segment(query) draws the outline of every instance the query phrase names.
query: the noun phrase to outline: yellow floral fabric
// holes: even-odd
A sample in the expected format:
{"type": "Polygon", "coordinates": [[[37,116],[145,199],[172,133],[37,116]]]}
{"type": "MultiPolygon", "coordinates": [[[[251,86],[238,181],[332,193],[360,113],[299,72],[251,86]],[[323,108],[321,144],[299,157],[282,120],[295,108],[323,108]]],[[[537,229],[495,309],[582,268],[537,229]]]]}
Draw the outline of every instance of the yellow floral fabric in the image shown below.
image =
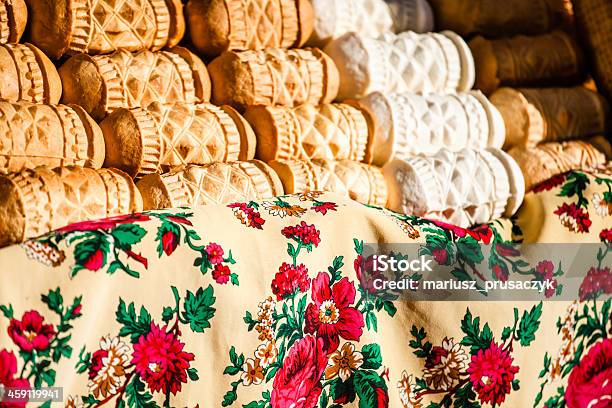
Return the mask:
{"type": "MultiPolygon", "coordinates": [[[[469,276],[471,264],[494,262],[511,274],[511,235],[520,232],[533,239],[601,241],[607,253],[611,245],[602,232],[612,217],[595,218],[593,194],[603,194],[611,184],[597,181],[597,175],[582,172],[588,179],[587,189],[581,190],[592,216],[588,232],[554,235],[553,224],[562,232],[567,225],[554,213],[566,197],[575,200],[585,179],[568,174],[556,187],[554,200],[543,196],[530,199],[517,219],[466,230],[441,223],[364,206],[339,195],[315,192],[222,206],[156,211],[72,225],[40,238],[0,250],[0,383],[5,389],[56,386],[64,389],[63,406],[180,407],[423,407],[532,406],[538,395],[540,406],[551,398],[564,399],[550,383],[565,384],[595,343],[595,353],[608,353],[610,306],[605,286],[590,287],[579,307],[565,302],[413,302],[377,298],[362,284],[364,243],[419,243],[440,262],[449,262],[455,244],[477,248],[479,244],[495,248],[496,259],[482,258],[477,251],[462,261],[469,276]],[[528,227],[535,199],[545,215],[538,233],[528,227]],[[584,336],[586,329],[579,329],[589,314],[598,316],[592,342],[584,336]],[[559,334],[556,322],[572,306],[567,330],[559,334]],[[558,197],[559,189],[572,189],[574,195],[558,197]]],[[[585,373],[568,386],[569,399],[585,388],[585,373]]],[[[606,283],[605,260],[592,262],[599,267],[592,277],[606,283]]],[[[535,280],[545,275],[547,263],[529,272],[535,280]]],[[[590,388],[589,402],[604,398],[590,388]]],[[[13,407],[26,406],[24,401],[0,403],[13,407]]],[[[606,374],[606,368],[594,364],[593,372],[606,374]]],[[[503,279],[495,271],[484,279],[503,279]]]]}

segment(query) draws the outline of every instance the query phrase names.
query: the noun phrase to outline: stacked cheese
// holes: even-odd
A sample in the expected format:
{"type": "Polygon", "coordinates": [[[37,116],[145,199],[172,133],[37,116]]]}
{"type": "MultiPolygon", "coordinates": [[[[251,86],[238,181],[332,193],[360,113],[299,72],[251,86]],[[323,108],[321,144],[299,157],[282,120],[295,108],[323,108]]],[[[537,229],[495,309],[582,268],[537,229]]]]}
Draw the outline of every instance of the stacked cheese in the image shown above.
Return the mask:
{"type": "MultiPolygon", "coordinates": [[[[505,214],[510,216],[522,202],[523,182],[520,172],[512,159],[499,150],[505,142],[505,128],[501,115],[483,93],[471,90],[475,80],[475,63],[467,43],[453,31],[419,33],[415,31],[371,33],[366,30],[356,30],[336,36],[323,49],[335,63],[339,74],[338,99],[361,110],[370,125],[369,139],[364,156],[365,161],[384,168],[384,175],[388,188],[388,207],[395,210],[455,223],[464,227],[488,222],[505,214]],[[481,157],[474,166],[466,158],[481,157]],[[450,194],[448,188],[455,188],[458,194],[450,194]],[[425,200],[430,204],[420,206],[425,200]]],[[[380,13],[370,12],[370,19],[376,21],[380,13]]],[[[365,27],[376,27],[374,23],[364,23],[365,27]]],[[[253,114],[259,118],[264,115],[253,114]]]]}
{"type": "MultiPolygon", "coordinates": [[[[207,1],[191,0],[187,6],[189,24],[194,45],[199,52],[212,60],[208,66],[212,84],[212,103],[219,105],[230,105],[242,114],[254,132],[256,141],[255,158],[269,164],[280,178],[285,194],[309,190],[329,190],[345,193],[358,200],[368,204],[385,205],[387,201],[387,189],[380,169],[368,165],[370,160],[368,151],[371,140],[371,121],[360,108],[348,104],[334,103],[338,95],[339,77],[335,62],[319,48],[303,45],[322,45],[321,19],[327,10],[339,5],[325,4],[321,2],[260,0],[247,2],[233,1],[207,1]]],[[[383,6],[390,13],[389,5],[380,1],[383,6]]]]}
{"type": "MultiPolygon", "coordinates": [[[[6,129],[1,152],[4,193],[0,204],[6,245],[72,222],[146,209],[247,200],[314,189],[343,192],[364,203],[385,206],[391,199],[381,168],[389,160],[421,152],[413,145],[431,145],[422,152],[432,153],[452,139],[453,149],[494,147],[502,142],[498,114],[481,94],[449,94],[469,89],[473,80],[473,63],[467,46],[456,34],[392,34],[404,30],[427,31],[433,26],[432,13],[426,1],[347,0],[330,2],[302,0],[190,0],[184,10],[180,0],[96,1],[89,3],[76,0],[28,1],[26,6],[18,1],[1,3],[10,18],[2,23],[2,41],[18,41],[29,13],[31,43],[3,45],[2,71],[3,125],[6,129]],[[349,36],[378,36],[391,45],[382,71],[372,75],[375,83],[391,83],[396,57],[405,72],[397,83],[397,95],[372,95],[372,103],[347,99],[356,96],[346,92],[346,84],[360,79],[349,69],[350,61],[304,45],[327,47],[330,53],[349,36]],[[188,24],[192,48],[199,56],[179,45],[188,24]],[[414,124],[402,118],[407,111],[420,116],[414,124]],[[394,102],[384,113],[375,107],[380,102],[394,102]],[[384,115],[395,116],[398,125],[392,130],[384,115]]],[[[366,86],[368,92],[380,89],[366,86]]]]}
{"type": "MultiPolygon", "coordinates": [[[[21,241],[73,222],[128,213],[141,210],[142,200],[131,178],[121,171],[114,169],[101,169],[105,156],[105,145],[100,127],[81,106],[69,104],[59,104],[62,91],[62,85],[56,68],[44,52],[32,44],[19,42],[28,18],[28,11],[22,0],[0,2],[0,12],[4,17],[0,22],[0,125],[3,129],[0,140],[0,246],[21,241]]],[[[29,14],[32,21],[32,42],[36,29],[35,7],[29,14]]]]}
{"type": "MultiPolygon", "coordinates": [[[[583,88],[534,90],[502,88],[487,98],[499,85],[526,85],[544,80],[559,85],[581,77],[584,70],[579,48],[567,33],[551,30],[560,21],[569,21],[539,0],[500,17],[508,2],[497,10],[490,0],[475,1],[433,0],[432,7],[424,0],[188,0],[184,10],[181,0],[55,0],[11,0],[0,2],[0,62],[0,125],[5,128],[0,143],[0,245],[18,241],[76,221],[148,209],[250,200],[309,190],[340,191],[361,202],[448,221],[465,227],[512,214],[521,202],[525,184],[517,163],[498,148],[511,147],[524,168],[532,149],[541,163],[553,156],[559,167],[601,162],[602,139],[541,146],[541,142],[602,133],[608,107],[598,95],[583,88]],[[475,39],[468,43],[458,34],[538,34],[537,38],[475,39]],[[29,18],[29,43],[18,43],[29,18]],[[433,33],[434,15],[444,31],[433,33]],[[582,112],[580,116],[564,115],[572,109],[582,112]]],[[[559,169],[546,164],[547,172],[559,169]]]]}

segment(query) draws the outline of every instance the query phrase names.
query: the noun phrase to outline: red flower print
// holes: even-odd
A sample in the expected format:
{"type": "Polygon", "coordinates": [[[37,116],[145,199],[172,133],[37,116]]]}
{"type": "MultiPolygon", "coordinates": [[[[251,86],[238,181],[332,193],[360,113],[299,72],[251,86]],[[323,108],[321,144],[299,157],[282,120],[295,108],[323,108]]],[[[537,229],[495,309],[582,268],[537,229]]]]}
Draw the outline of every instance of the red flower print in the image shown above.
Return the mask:
{"type": "Polygon", "coordinates": [[[327,355],[324,350],[322,340],[308,334],[305,337],[295,342],[289,351],[274,379],[271,397],[271,408],[313,408],[317,405],[322,389],[320,380],[328,361],[327,355]]]}
{"type": "Polygon", "coordinates": [[[612,270],[608,267],[599,269],[593,266],[588,272],[579,289],[579,297],[582,302],[589,299],[596,299],[603,294],[612,294],[612,270]]]}
{"type": "Polygon", "coordinates": [[[504,350],[494,342],[493,341],[488,349],[480,349],[477,354],[472,356],[468,369],[469,377],[474,390],[482,403],[489,403],[494,406],[499,405],[505,401],[505,396],[511,392],[511,384],[514,379],[515,375],[519,371],[519,367],[512,365],[513,359],[508,351],[504,350]]]}
{"type": "Polygon", "coordinates": [[[210,263],[214,265],[219,264],[223,262],[223,258],[224,252],[223,248],[219,245],[215,243],[211,243],[206,246],[205,250],[208,255],[208,259],[210,263]]]}
{"type": "Polygon", "coordinates": [[[147,384],[150,390],[157,392],[171,393],[175,395],[181,390],[182,384],[187,382],[187,370],[190,366],[190,362],[194,360],[194,354],[183,351],[184,344],[179,341],[172,332],[166,332],[166,325],[162,328],[151,322],[151,329],[148,334],[140,336],[138,343],[134,344],[133,363],[136,371],[147,384]]]}
{"type": "Polygon", "coordinates": [[[173,230],[169,230],[164,232],[161,238],[162,247],[165,254],[169,256],[175,251],[179,244],[179,240],[177,235],[173,230]]]}
{"type": "Polygon", "coordinates": [[[431,354],[426,358],[425,367],[428,368],[432,368],[440,364],[443,358],[447,357],[448,351],[444,348],[440,346],[434,346],[431,350],[431,354]]]}
{"type": "Polygon", "coordinates": [[[103,359],[108,357],[108,351],[100,349],[93,353],[92,358],[91,356],[91,361],[88,374],[90,380],[96,378],[99,372],[104,366],[103,359]]]}
{"type": "Polygon", "coordinates": [[[605,229],[600,232],[599,237],[601,241],[608,244],[608,245],[612,244],[612,229],[605,229]]]}
{"type": "Polygon", "coordinates": [[[451,231],[457,236],[461,238],[465,237],[467,234],[467,230],[464,228],[458,227],[455,225],[440,221],[436,220],[429,220],[439,227],[451,231]]]}
{"type": "Polygon", "coordinates": [[[217,264],[214,268],[212,274],[213,278],[217,283],[221,284],[225,284],[229,281],[231,273],[230,269],[226,266],[221,264],[217,264]]]}
{"type": "Polygon", "coordinates": [[[500,264],[494,264],[492,267],[492,271],[498,280],[504,282],[508,281],[509,275],[507,268],[503,268],[500,264]]]}
{"type": "Polygon", "coordinates": [[[71,317],[74,318],[80,317],[82,314],[82,304],[78,304],[78,305],[74,307],[71,311],[71,317]]]}
{"type": "Polygon", "coordinates": [[[610,408],[612,401],[612,339],[608,338],[596,344],[591,348],[586,356],[584,356],[578,365],[574,367],[570,374],[566,391],[565,396],[566,403],[568,408],[610,408]]]}
{"type": "Polygon", "coordinates": [[[552,262],[548,260],[544,260],[544,261],[539,262],[535,269],[537,274],[544,280],[549,280],[553,278],[554,271],[555,267],[553,263],[552,262]]]}
{"type": "Polygon", "coordinates": [[[261,218],[260,213],[256,211],[252,208],[248,206],[244,203],[234,203],[227,206],[230,208],[232,208],[235,216],[241,223],[249,227],[255,228],[261,230],[265,220],[261,218]]]}
{"type": "Polygon", "coordinates": [[[435,261],[440,265],[444,265],[447,263],[448,259],[448,254],[445,248],[437,248],[433,250],[432,251],[432,255],[435,261]]]}
{"type": "Polygon", "coordinates": [[[71,232],[80,231],[107,230],[114,228],[118,225],[123,224],[130,224],[132,223],[149,221],[150,217],[147,215],[139,213],[133,213],[135,214],[116,216],[98,220],[90,221],[77,222],[56,230],[57,233],[63,234],[71,232]]]}
{"type": "Polygon", "coordinates": [[[547,259],[543,261],[539,262],[535,269],[536,273],[539,277],[541,281],[553,281],[552,288],[546,287],[545,296],[548,298],[552,297],[556,292],[557,285],[558,283],[556,279],[554,279],[554,271],[555,267],[553,263],[547,259]]]}
{"type": "MultiPolygon", "coordinates": [[[[17,361],[13,352],[2,349],[0,352],[0,385],[9,388],[29,389],[30,385],[27,379],[18,378],[14,378],[17,372],[17,361]]],[[[26,401],[9,403],[8,402],[0,403],[0,406],[4,408],[22,408],[26,407],[26,401]]]]}
{"type": "Polygon", "coordinates": [[[558,207],[554,214],[558,215],[562,224],[572,232],[584,233],[588,233],[592,223],[587,212],[580,208],[574,203],[570,204],[564,203],[558,207]]]}
{"type": "Polygon", "coordinates": [[[26,352],[30,352],[34,350],[42,351],[47,349],[51,339],[55,334],[55,328],[50,324],[44,324],[44,318],[36,311],[32,310],[24,313],[21,320],[11,319],[8,329],[8,334],[16,345],[22,350],[26,352]]]}
{"type": "Polygon", "coordinates": [[[357,280],[362,283],[364,283],[365,273],[371,273],[374,268],[374,258],[371,254],[364,262],[363,256],[358,254],[353,263],[353,267],[355,268],[355,272],[357,275],[357,280]]]}
{"type": "Polygon", "coordinates": [[[468,230],[466,232],[476,240],[483,243],[483,244],[488,245],[490,242],[493,235],[492,229],[487,225],[481,225],[468,230]]]}
{"type": "Polygon", "coordinates": [[[564,183],[566,179],[565,173],[560,175],[556,175],[549,179],[540,183],[532,189],[536,193],[545,191],[549,191],[558,186],[564,183]]]}
{"type": "Polygon", "coordinates": [[[437,226],[453,233],[456,237],[461,238],[465,237],[468,235],[476,240],[488,245],[493,235],[493,232],[489,225],[484,225],[478,226],[472,229],[467,229],[456,226],[451,224],[436,220],[429,220],[437,226]]]}
{"type": "Polygon", "coordinates": [[[99,270],[105,263],[103,250],[97,249],[89,255],[85,260],[82,266],[87,269],[94,272],[99,270]]]}
{"type": "Polygon", "coordinates": [[[508,257],[516,257],[520,256],[520,251],[517,249],[511,244],[496,243],[495,248],[496,252],[501,256],[508,257]]]}
{"type": "Polygon", "coordinates": [[[188,219],[183,217],[177,216],[166,216],[165,219],[172,222],[176,223],[181,224],[192,226],[193,225],[191,221],[188,219]]]}
{"type": "Polygon", "coordinates": [[[355,308],[350,306],[354,303],[356,293],[354,285],[345,277],[330,287],[330,275],[321,271],[313,281],[311,297],[313,302],[308,305],[306,313],[305,333],[315,334],[323,339],[326,352],[330,353],[336,350],[339,344],[339,337],[358,342],[363,332],[364,322],[363,315],[355,308]]]}
{"type": "Polygon", "coordinates": [[[554,280],[553,278],[551,287],[546,287],[545,292],[544,291],[546,298],[550,298],[555,295],[557,289],[558,283],[558,282],[555,278],[554,280]]]}
{"type": "Polygon", "coordinates": [[[436,220],[428,220],[437,226],[446,230],[450,231],[456,236],[460,238],[467,236],[468,230],[451,224],[436,220]]]}
{"type": "Polygon", "coordinates": [[[362,270],[363,262],[364,260],[362,255],[358,255],[354,261],[354,269],[357,275],[358,280],[362,282],[362,270]]]}
{"type": "Polygon", "coordinates": [[[337,204],[330,202],[318,202],[313,205],[312,209],[316,212],[323,214],[321,215],[326,215],[328,211],[337,211],[337,204]]]}
{"type": "Polygon", "coordinates": [[[374,272],[373,269],[373,256],[369,256],[364,262],[363,255],[358,255],[354,262],[354,267],[358,280],[363,288],[369,293],[374,294],[379,292],[374,285],[374,281],[379,278],[384,279],[384,275],[378,271],[374,272]]]}
{"type": "Polygon", "coordinates": [[[251,227],[261,230],[263,225],[266,221],[261,217],[259,212],[253,210],[253,209],[249,208],[246,213],[248,218],[248,226],[251,227]]]}
{"type": "Polygon", "coordinates": [[[316,248],[321,241],[319,229],[318,231],[314,225],[309,225],[302,221],[301,223],[295,226],[291,226],[283,228],[281,232],[285,237],[290,239],[295,238],[304,245],[308,245],[313,244],[316,248]]]}
{"type": "Polygon", "coordinates": [[[279,301],[284,299],[294,294],[296,291],[303,292],[307,291],[310,286],[310,279],[308,276],[308,269],[302,264],[295,266],[284,262],[280,267],[271,284],[272,290],[279,301]]]}

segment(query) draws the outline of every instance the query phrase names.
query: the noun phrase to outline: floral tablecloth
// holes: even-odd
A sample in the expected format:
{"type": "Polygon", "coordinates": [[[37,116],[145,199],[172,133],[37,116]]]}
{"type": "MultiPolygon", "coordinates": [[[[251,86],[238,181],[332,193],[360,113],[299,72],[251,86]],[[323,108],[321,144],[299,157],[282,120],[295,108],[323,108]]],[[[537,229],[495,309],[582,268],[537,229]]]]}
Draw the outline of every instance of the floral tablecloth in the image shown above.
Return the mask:
{"type": "MultiPolygon", "coordinates": [[[[612,180],[607,172],[576,172],[552,179],[530,194],[517,218],[469,230],[362,205],[340,196],[313,192],[258,202],[150,212],[72,225],[35,240],[0,250],[0,383],[5,387],[63,387],[64,403],[36,403],[31,406],[202,407],[424,407],[609,407],[612,403],[612,371],[611,270],[612,180]],[[484,278],[503,280],[517,271],[510,240],[601,243],[600,255],[585,270],[578,302],[413,302],[382,300],[361,286],[363,243],[419,242],[441,263],[451,262],[453,244],[475,248],[462,262],[468,275],[471,264],[490,263],[492,274],[484,278]],[[477,243],[492,247],[491,258],[484,259],[477,243]]],[[[535,280],[555,277],[564,268],[544,259],[527,272],[535,280]]],[[[0,405],[20,408],[21,401],[0,405]]]]}

